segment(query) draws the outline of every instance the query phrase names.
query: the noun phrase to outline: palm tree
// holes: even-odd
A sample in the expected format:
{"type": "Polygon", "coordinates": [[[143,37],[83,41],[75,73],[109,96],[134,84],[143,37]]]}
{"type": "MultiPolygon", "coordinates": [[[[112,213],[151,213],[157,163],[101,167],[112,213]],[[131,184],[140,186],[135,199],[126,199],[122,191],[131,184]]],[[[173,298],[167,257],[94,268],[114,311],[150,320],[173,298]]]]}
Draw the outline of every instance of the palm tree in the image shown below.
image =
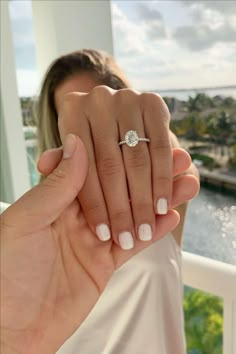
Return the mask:
{"type": "MultiPolygon", "coordinates": [[[[222,147],[226,146],[228,150],[228,145],[227,143],[230,136],[232,132],[233,122],[233,118],[228,112],[224,111],[220,111],[215,114],[210,120],[208,126],[209,132],[211,133],[212,137],[216,144],[220,145],[221,149],[221,156],[225,155],[224,154],[224,148],[222,147]]],[[[228,155],[228,151],[227,152],[228,155]]]]}
{"type": "Polygon", "coordinates": [[[213,107],[213,100],[205,94],[203,93],[197,93],[195,97],[191,97],[191,95],[188,99],[187,106],[189,112],[200,112],[204,110],[206,108],[213,107]]]}

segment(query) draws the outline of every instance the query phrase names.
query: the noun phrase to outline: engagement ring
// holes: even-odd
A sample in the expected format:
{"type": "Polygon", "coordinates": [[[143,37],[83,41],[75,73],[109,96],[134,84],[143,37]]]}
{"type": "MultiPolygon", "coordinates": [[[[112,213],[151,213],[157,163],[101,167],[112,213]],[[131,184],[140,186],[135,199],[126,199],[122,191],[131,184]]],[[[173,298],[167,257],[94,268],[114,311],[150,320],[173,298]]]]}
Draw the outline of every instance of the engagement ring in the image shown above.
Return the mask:
{"type": "Polygon", "coordinates": [[[150,139],[146,138],[139,138],[137,132],[132,130],[129,130],[125,135],[125,140],[119,142],[119,146],[123,144],[125,144],[129,146],[129,147],[133,147],[137,145],[140,142],[150,142],[150,139]]]}

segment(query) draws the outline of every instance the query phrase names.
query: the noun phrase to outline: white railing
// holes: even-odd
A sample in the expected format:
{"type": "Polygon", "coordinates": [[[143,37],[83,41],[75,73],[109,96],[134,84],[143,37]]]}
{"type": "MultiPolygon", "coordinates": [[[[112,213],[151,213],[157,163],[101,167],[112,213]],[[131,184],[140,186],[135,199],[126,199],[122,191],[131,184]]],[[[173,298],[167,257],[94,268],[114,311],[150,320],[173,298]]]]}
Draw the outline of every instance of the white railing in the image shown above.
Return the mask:
{"type": "Polygon", "coordinates": [[[223,336],[223,354],[236,354],[236,266],[217,261],[211,259],[186,252],[183,252],[183,276],[184,284],[194,288],[196,288],[223,298],[223,307],[224,305],[223,314],[224,319],[223,336]]]}
{"type": "Polygon", "coordinates": [[[3,202],[0,201],[0,214],[4,212],[10,205],[10,204],[3,202]]]}

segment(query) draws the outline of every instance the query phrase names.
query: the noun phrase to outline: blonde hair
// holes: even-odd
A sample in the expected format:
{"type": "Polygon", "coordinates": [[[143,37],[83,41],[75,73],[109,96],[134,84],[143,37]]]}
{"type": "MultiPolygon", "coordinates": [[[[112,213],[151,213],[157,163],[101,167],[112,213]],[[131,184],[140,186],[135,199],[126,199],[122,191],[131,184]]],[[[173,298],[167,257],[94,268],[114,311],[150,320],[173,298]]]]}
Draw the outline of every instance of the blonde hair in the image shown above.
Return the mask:
{"type": "Polygon", "coordinates": [[[44,151],[51,148],[55,148],[61,146],[61,141],[58,129],[57,120],[57,113],[55,107],[54,96],[56,88],[67,79],[78,73],[88,73],[93,76],[95,80],[114,89],[120,89],[130,87],[130,85],[127,79],[111,56],[104,52],[90,49],[84,49],[60,57],[53,62],[47,71],[43,81],[41,91],[35,108],[36,120],[38,128],[38,137],[39,155],[44,151]]]}

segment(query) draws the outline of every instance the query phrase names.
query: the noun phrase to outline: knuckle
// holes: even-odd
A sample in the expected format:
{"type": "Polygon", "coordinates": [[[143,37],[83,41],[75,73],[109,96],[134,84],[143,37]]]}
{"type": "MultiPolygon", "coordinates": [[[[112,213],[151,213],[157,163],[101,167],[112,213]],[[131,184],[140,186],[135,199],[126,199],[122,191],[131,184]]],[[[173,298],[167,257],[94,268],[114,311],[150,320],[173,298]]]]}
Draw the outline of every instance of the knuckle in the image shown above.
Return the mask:
{"type": "Polygon", "coordinates": [[[124,224],[124,220],[127,220],[127,216],[128,214],[127,210],[121,209],[115,209],[111,211],[110,216],[111,219],[116,221],[117,224],[119,224],[121,220],[123,225],[124,224]]]}
{"type": "Polygon", "coordinates": [[[152,200],[148,201],[138,200],[133,204],[133,209],[137,217],[137,215],[143,216],[142,217],[143,219],[145,215],[148,215],[150,218],[151,213],[153,213],[153,211],[152,200]]]}
{"type": "Polygon", "coordinates": [[[112,157],[106,157],[97,162],[99,163],[97,165],[97,166],[99,174],[106,177],[110,177],[119,175],[121,170],[121,165],[112,157]]]}
{"type": "Polygon", "coordinates": [[[103,112],[110,106],[112,94],[112,89],[104,85],[99,85],[101,86],[96,86],[92,89],[88,95],[88,105],[87,110],[90,116],[90,113],[94,113],[92,115],[93,117],[95,110],[97,114],[99,112],[103,117],[103,112]]]}
{"type": "Polygon", "coordinates": [[[59,167],[57,167],[49,176],[48,178],[52,181],[56,181],[60,180],[64,181],[66,179],[67,175],[65,171],[59,167]]]}
{"type": "Polygon", "coordinates": [[[95,86],[90,92],[90,96],[94,99],[100,99],[100,98],[105,96],[106,97],[110,97],[111,95],[112,89],[107,86],[103,85],[98,85],[100,86],[95,86]]]}
{"type": "Polygon", "coordinates": [[[163,100],[162,100],[161,96],[155,93],[149,92],[145,92],[141,94],[141,101],[142,103],[145,107],[147,110],[150,106],[153,107],[158,108],[163,104],[163,100]]]}
{"type": "Polygon", "coordinates": [[[171,176],[169,175],[165,175],[167,176],[158,176],[157,179],[157,183],[160,187],[161,184],[162,186],[167,184],[171,184],[173,180],[171,176]]]}
{"type": "Polygon", "coordinates": [[[126,164],[128,168],[145,168],[149,167],[150,163],[149,158],[149,154],[143,149],[139,148],[137,149],[131,150],[128,157],[126,159],[126,164]]]}
{"type": "MultiPolygon", "coordinates": [[[[68,177],[67,173],[62,169],[59,167],[58,167],[41,183],[42,187],[46,187],[55,188],[59,185],[66,185],[64,184],[68,182],[65,182],[68,177]]],[[[78,191],[78,189],[75,184],[71,181],[70,180],[68,184],[71,191],[72,190],[75,195],[78,191]]]]}
{"type": "Polygon", "coordinates": [[[145,112],[149,112],[151,113],[156,112],[161,119],[165,122],[168,123],[170,120],[170,113],[168,108],[165,102],[162,97],[158,94],[149,92],[145,92],[141,94],[141,102],[142,108],[145,112]]]}
{"type": "Polygon", "coordinates": [[[136,101],[137,97],[139,96],[139,92],[129,88],[123,88],[125,89],[118,90],[116,93],[116,97],[120,98],[118,99],[124,102],[131,101],[136,101]]]}
{"type": "Polygon", "coordinates": [[[143,101],[150,102],[151,99],[151,101],[155,100],[155,102],[159,102],[158,103],[162,101],[162,97],[159,94],[151,92],[143,92],[142,94],[141,92],[141,97],[143,101]]]}
{"type": "Polygon", "coordinates": [[[171,149],[171,144],[169,140],[170,139],[164,139],[160,138],[158,139],[152,140],[150,145],[150,149],[154,152],[158,152],[160,154],[170,154],[172,147],[171,149]]]}
{"type": "Polygon", "coordinates": [[[94,199],[87,199],[83,201],[83,209],[86,210],[86,214],[89,214],[90,216],[91,217],[96,216],[96,220],[98,217],[98,215],[101,215],[104,208],[101,202],[98,201],[100,200],[94,199]]]}
{"type": "Polygon", "coordinates": [[[58,108],[58,127],[61,134],[66,129],[64,128],[68,125],[68,121],[70,122],[74,120],[75,117],[77,117],[77,112],[82,111],[83,111],[84,104],[83,97],[80,92],[70,92],[64,96],[61,104],[58,108]]]}
{"type": "Polygon", "coordinates": [[[62,105],[64,112],[67,111],[73,110],[78,105],[78,101],[80,98],[80,94],[77,92],[70,92],[65,95],[63,99],[63,103],[62,105]]]}

